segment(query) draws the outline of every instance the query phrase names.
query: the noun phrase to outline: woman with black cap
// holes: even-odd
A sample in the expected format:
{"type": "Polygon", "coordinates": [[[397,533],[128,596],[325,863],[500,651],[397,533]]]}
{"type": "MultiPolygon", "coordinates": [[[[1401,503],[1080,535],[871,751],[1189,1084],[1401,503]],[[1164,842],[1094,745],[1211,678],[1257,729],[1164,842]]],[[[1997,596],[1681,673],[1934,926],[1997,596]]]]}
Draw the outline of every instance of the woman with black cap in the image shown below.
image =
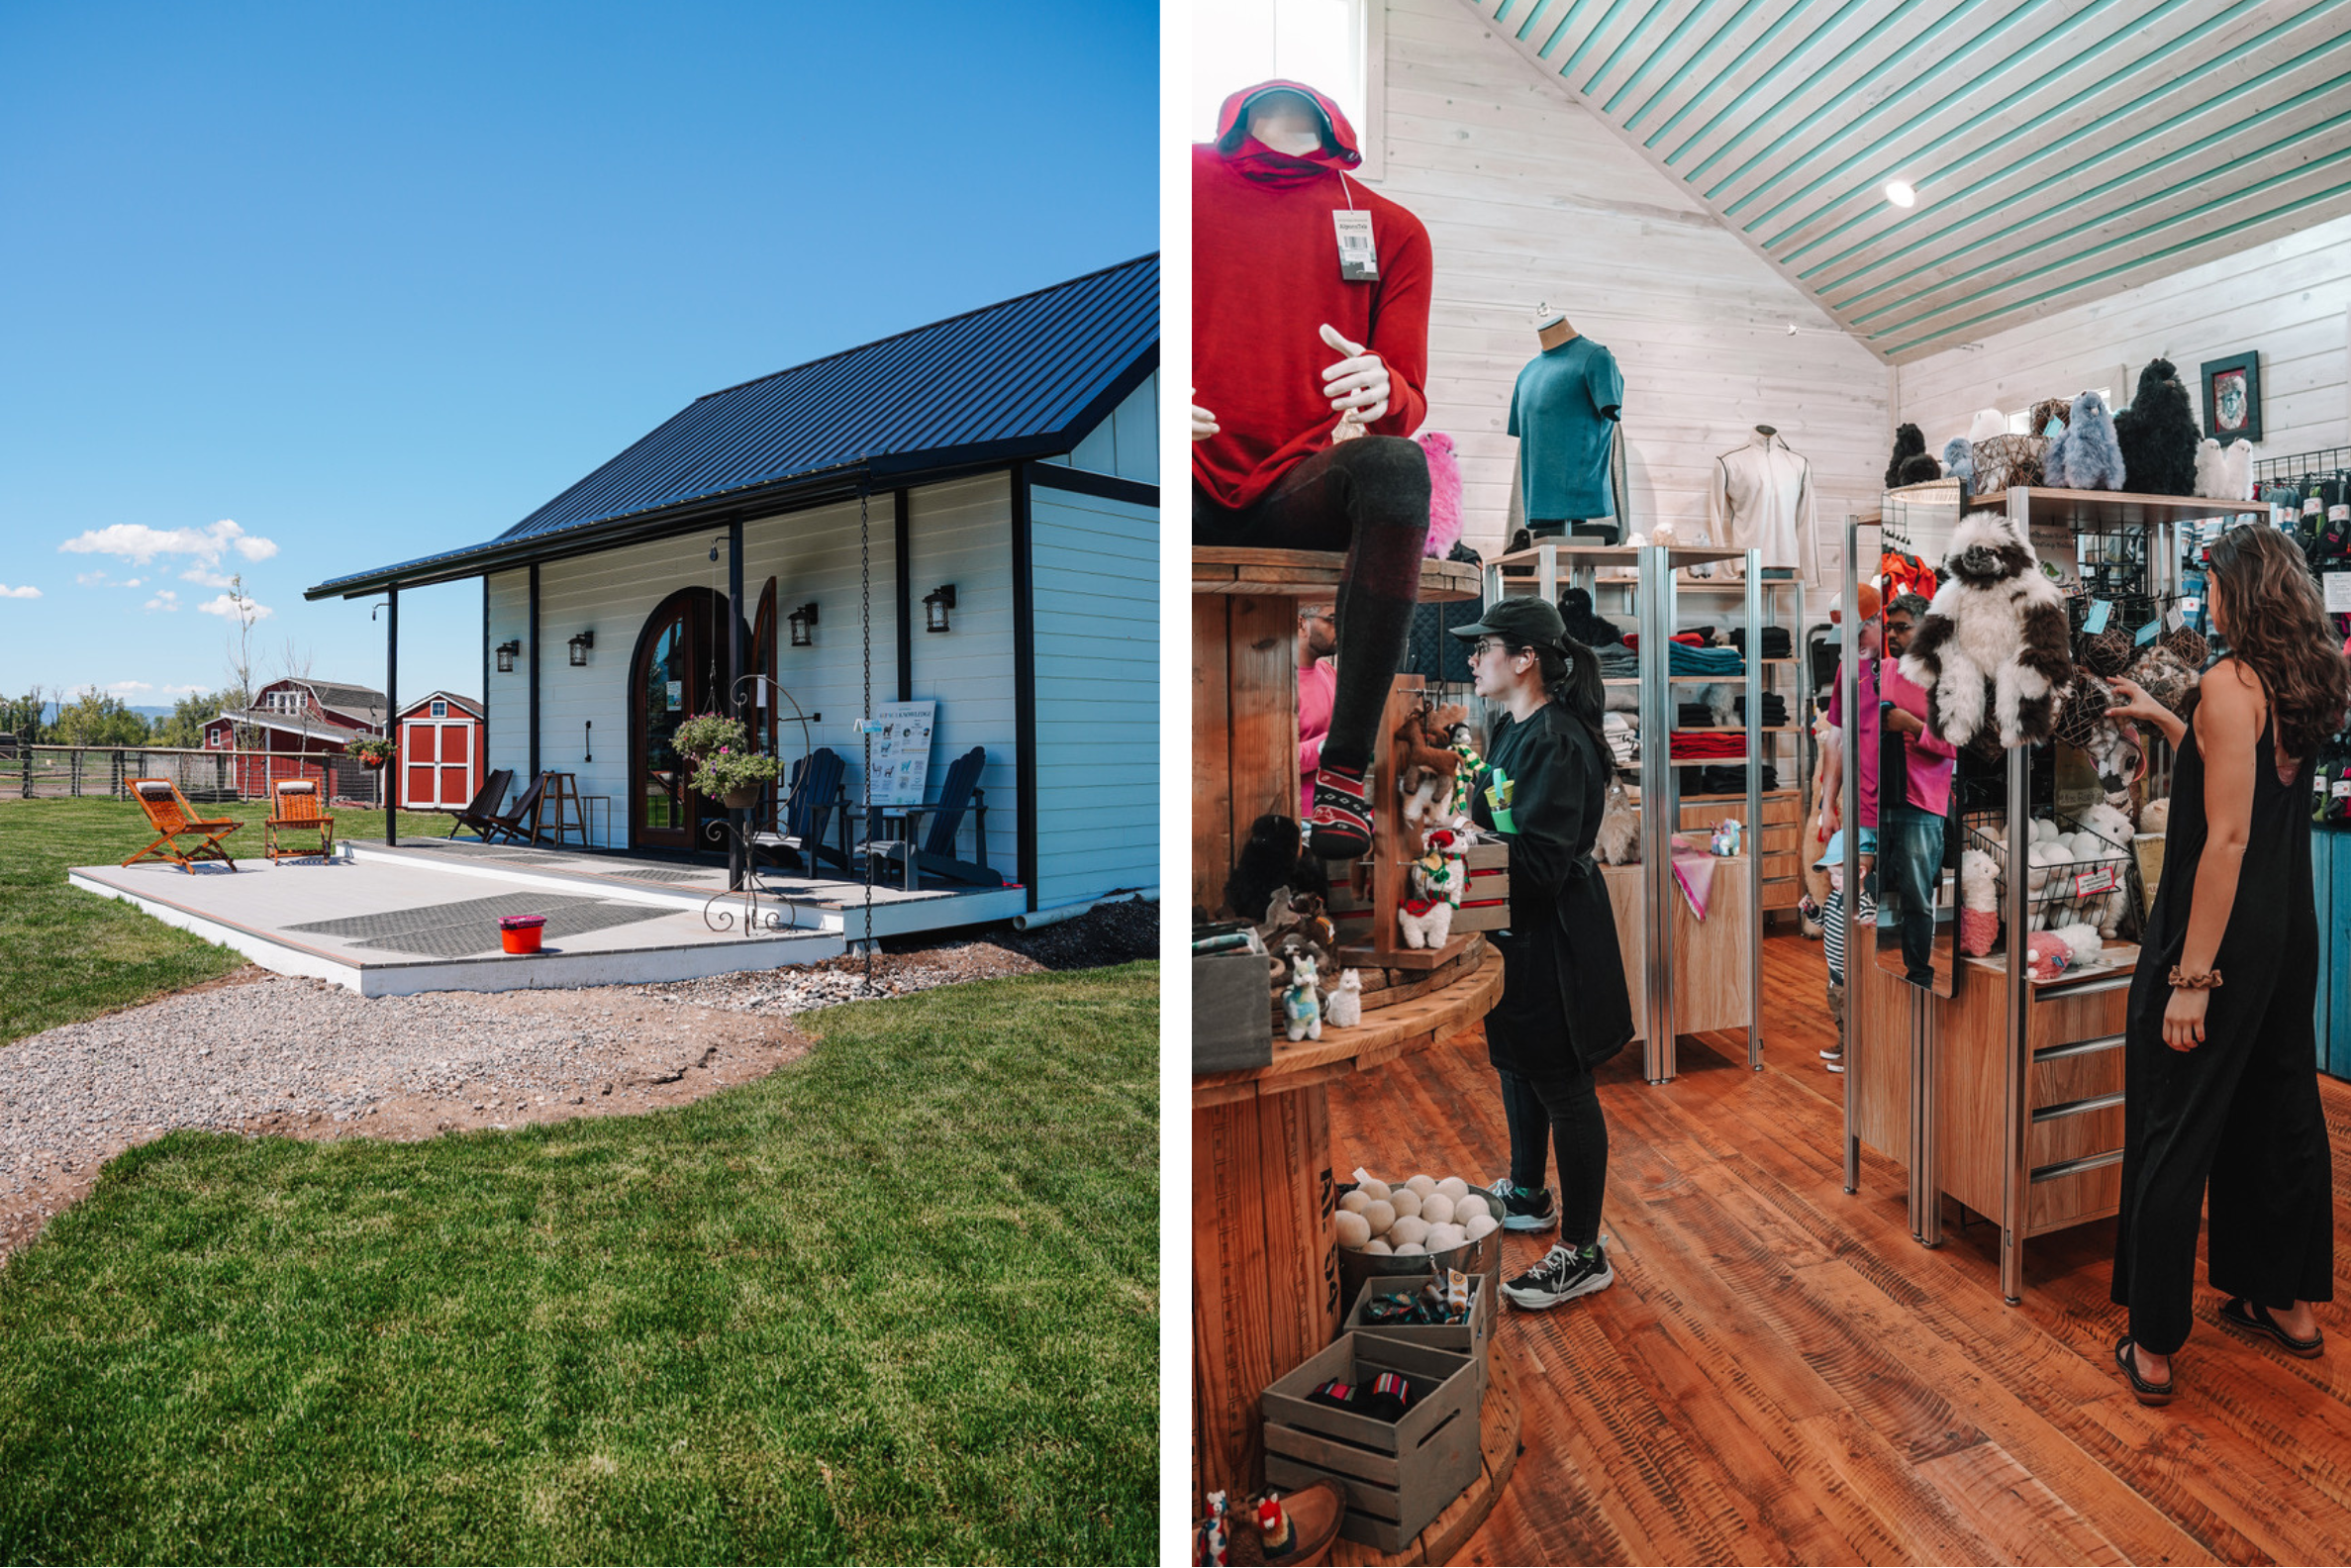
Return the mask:
{"type": "Polygon", "coordinates": [[[1539,1230],[1560,1224],[1561,1238],[1538,1265],[1502,1287],[1518,1307],[1544,1308],[1607,1288],[1615,1278],[1599,1240],[1609,1145],[1593,1071],[1621,1048],[1634,1032],[1612,906],[1592,850],[1604,808],[1610,754],[1602,734],[1603,688],[1596,654],[1567,634],[1557,609],[1539,598],[1512,598],[1490,606],[1477,623],[1451,632],[1470,642],[1474,691],[1500,707],[1473,795],[1473,820],[1503,835],[1510,848],[1511,927],[1494,935],[1506,963],[1503,996],[1485,1022],[1490,1057],[1500,1076],[1511,1141],[1511,1174],[1493,1184],[1507,1229],[1539,1230]],[[1544,1182],[1549,1142],[1556,1147],[1562,1194],[1556,1209],[1544,1182]]]}

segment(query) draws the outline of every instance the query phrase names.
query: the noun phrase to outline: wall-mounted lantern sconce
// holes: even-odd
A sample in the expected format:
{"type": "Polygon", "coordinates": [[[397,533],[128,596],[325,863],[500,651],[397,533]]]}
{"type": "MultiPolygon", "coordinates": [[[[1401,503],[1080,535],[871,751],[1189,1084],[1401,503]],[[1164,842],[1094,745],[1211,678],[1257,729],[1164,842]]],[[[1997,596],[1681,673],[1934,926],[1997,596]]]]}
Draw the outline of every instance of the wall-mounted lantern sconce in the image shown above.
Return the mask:
{"type": "Polygon", "coordinates": [[[819,610],[816,602],[810,602],[789,614],[790,645],[797,647],[813,646],[813,631],[819,622],[819,610]]]}
{"type": "Polygon", "coordinates": [[[570,665],[577,667],[584,666],[588,661],[588,651],[594,647],[594,634],[591,629],[575,635],[567,642],[570,665]]]}
{"type": "Polygon", "coordinates": [[[948,612],[956,606],[956,591],[953,584],[941,586],[923,598],[926,614],[926,632],[931,633],[944,633],[950,631],[948,612]]]}
{"type": "Polygon", "coordinates": [[[495,649],[497,668],[500,673],[512,673],[515,668],[516,657],[521,650],[522,645],[518,639],[499,644],[495,649]]]}

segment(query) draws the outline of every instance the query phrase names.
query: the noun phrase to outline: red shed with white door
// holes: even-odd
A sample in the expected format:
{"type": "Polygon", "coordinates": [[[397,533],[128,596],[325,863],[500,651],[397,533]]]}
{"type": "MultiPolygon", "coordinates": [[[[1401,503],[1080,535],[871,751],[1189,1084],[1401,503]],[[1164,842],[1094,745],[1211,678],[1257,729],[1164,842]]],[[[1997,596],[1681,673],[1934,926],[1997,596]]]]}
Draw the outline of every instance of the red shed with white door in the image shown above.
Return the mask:
{"type": "Polygon", "coordinates": [[[479,703],[444,691],[434,693],[401,710],[397,720],[397,764],[400,776],[399,796],[402,809],[416,811],[460,810],[469,804],[483,783],[485,727],[479,703]]]}

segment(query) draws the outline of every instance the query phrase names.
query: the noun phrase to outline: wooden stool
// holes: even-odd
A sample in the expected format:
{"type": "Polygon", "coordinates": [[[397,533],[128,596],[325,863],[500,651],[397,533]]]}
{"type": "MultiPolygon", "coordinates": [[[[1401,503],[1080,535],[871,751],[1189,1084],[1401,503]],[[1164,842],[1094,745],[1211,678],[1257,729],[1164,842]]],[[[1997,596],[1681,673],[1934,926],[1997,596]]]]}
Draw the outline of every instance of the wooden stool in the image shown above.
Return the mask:
{"type": "Polygon", "coordinates": [[[583,799],[577,791],[575,774],[568,772],[548,772],[538,814],[534,817],[532,841],[538,844],[542,833],[551,833],[554,847],[561,848],[567,832],[578,832],[581,847],[588,847],[591,841],[585,818],[583,799]]]}

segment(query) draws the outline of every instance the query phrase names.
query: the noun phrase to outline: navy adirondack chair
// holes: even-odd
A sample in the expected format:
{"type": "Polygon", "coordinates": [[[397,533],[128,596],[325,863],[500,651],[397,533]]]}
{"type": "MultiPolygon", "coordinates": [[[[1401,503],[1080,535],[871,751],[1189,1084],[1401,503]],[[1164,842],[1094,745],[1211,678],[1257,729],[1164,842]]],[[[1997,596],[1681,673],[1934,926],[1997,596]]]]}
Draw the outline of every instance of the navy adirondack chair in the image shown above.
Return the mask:
{"type": "Polygon", "coordinates": [[[780,832],[753,834],[754,851],[788,851],[813,875],[820,860],[833,862],[845,875],[850,869],[844,781],[845,763],[831,747],[819,747],[795,764],[789,784],[780,832]],[[837,823],[840,842],[836,845],[825,841],[828,828],[837,823]]]}
{"type": "Polygon", "coordinates": [[[915,885],[914,869],[947,879],[994,888],[1008,885],[1005,878],[987,865],[984,793],[977,784],[986,762],[985,748],[975,747],[953,760],[940,784],[936,801],[929,806],[891,809],[907,818],[907,840],[896,843],[873,842],[871,853],[898,866],[909,887],[915,885]],[[976,860],[963,860],[957,853],[957,837],[966,812],[974,818],[976,860]],[[909,868],[903,859],[908,844],[913,844],[914,864],[909,868]]]}
{"type": "Polygon", "coordinates": [[[492,842],[536,843],[540,833],[538,818],[547,776],[544,771],[537,776],[517,800],[512,809],[504,813],[489,813],[485,819],[484,840],[492,842]]]}
{"type": "Polygon", "coordinates": [[[486,842],[490,833],[500,826],[497,813],[515,776],[512,769],[493,769],[487,776],[481,789],[470,803],[456,814],[447,837],[454,837],[459,829],[470,828],[486,842]]]}

